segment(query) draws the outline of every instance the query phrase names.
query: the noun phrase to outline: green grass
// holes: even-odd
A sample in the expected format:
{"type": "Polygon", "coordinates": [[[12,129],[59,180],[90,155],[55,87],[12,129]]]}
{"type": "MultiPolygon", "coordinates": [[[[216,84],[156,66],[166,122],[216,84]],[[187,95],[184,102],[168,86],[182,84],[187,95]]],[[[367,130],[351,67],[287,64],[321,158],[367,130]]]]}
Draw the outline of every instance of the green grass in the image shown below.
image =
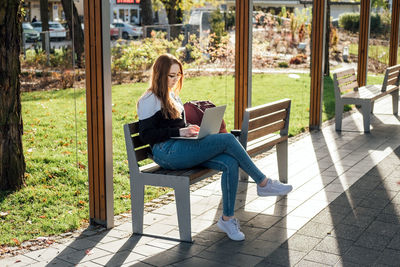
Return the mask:
{"type": "MultiPolygon", "coordinates": [[[[16,192],[0,192],[0,244],[16,245],[25,240],[41,236],[55,235],[78,228],[88,221],[88,191],[86,121],[86,102],[84,89],[23,93],[22,98],[22,108],[24,124],[23,142],[26,164],[26,187],[16,192]]],[[[123,124],[137,120],[136,109],[136,101],[147,87],[147,83],[137,83],[112,87],[113,119],[112,117],[113,137],[114,206],[115,214],[130,211],[128,170],[123,132],[123,124]]],[[[253,105],[261,104],[287,97],[292,99],[290,123],[290,134],[295,135],[307,129],[309,117],[308,111],[310,99],[309,95],[310,79],[309,75],[302,75],[297,79],[292,79],[283,74],[263,74],[253,76],[253,105]]],[[[225,119],[228,130],[233,129],[234,91],[234,78],[229,76],[186,78],[181,97],[183,101],[208,99],[218,105],[227,104],[225,119]]],[[[323,107],[323,120],[334,117],[334,101],[332,80],[326,77],[323,107]]],[[[151,188],[146,191],[147,201],[164,193],[166,189],[151,188]]],[[[382,77],[369,77],[369,83],[382,83],[382,77]]]]}
{"type": "MultiPolygon", "coordinates": [[[[377,60],[381,62],[381,63],[388,64],[389,62],[389,47],[385,46],[371,45],[369,45],[368,52],[368,56],[377,60]]],[[[358,53],[358,44],[351,44],[349,48],[349,53],[352,54],[357,55],[358,53]]],[[[398,63],[400,60],[400,54],[398,54],[397,61],[398,63]]]]}

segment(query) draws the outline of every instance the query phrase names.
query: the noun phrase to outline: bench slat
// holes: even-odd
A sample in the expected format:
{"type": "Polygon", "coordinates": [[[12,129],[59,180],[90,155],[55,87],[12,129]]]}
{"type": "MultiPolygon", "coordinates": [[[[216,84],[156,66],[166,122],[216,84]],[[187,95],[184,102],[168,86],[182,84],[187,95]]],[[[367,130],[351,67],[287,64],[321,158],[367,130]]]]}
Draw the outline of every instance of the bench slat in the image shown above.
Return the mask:
{"type": "Polygon", "coordinates": [[[357,81],[347,84],[343,85],[340,86],[340,91],[342,92],[346,92],[351,90],[356,91],[357,91],[358,87],[358,85],[357,81]]]}
{"type": "Polygon", "coordinates": [[[133,146],[136,148],[141,147],[147,145],[147,144],[142,142],[139,136],[140,135],[137,135],[132,137],[133,146]]]}
{"type": "Polygon", "coordinates": [[[277,101],[272,103],[259,106],[251,108],[246,109],[249,113],[250,117],[248,118],[253,119],[257,117],[262,116],[265,114],[266,114],[278,111],[284,109],[288,109],[288,108],[290,104],[290,100],[288,99],[283,99],[285,100],[277,101]]]}
{"type": "Polygon", "coordinates": [[[270,125],[252,130],[248,132],[248,138],[247,136],[248,141],[252,141],[253,140],[269,134],[280,130],[284,128],[285,124],[284,120],[270,125]]]}
{"type": "Polygon", "coordinates": [[[187,177],[192,181],[208,173],[213,170],[204,167],[198,166],[191,168],[192,169],[172,170],[164,169],[157,164],[156,163],[153,163],[140,167],[141,172],[157,174],[164,175],[169,175],[187,177]]]}
{"type": "Polygon", "coordinates": [[[338,80],[342,77],[344,76],[351,75],[355,75],[355,70],[352,68],[348,68],[350,69],[346,69],[342,71],[339,71],[335,72],[335,74],[338,80]]]}
{"type": "Polygon", "coordinates": [[[137,121],[138,122],[130,123],[129,126],[129,130],[131,134],[132,135],[139,132],[139,122],[137,121]]]}
{"type": "Polygon", "coordinates": [[[152,154],[150,146],[146,146],[148,147],[140,148],[137,150],[135,150],[136,158],[138,162],[139,162],[146,159],[151,158],[148,156],[152,154]]]}
{"type": "Polygon", "coordinates": [[[283,141],[288,139],[288,135],[282,136],[274,134],[273,134],[248,143],[247,150],[250,156],[260,151],[264,150],[277,144],[283,141]]]}
{"type": "Polygon", "coordinates": [[[337,80],[339,85],[346,84],[352,82],[356,82],[357,80],[355,75],[353,75],[346,77],[347,76],[343,76],[343,78],[337,80]]]}
{"type": "Polygon", "coordinates": [[[284,120],[285,119],[287,115],[287,111],[286,110],[282,110],[275,113],[271,114],[253,119],[249,121],[249,130],[255,129],[263,126],[268,125],[275,122],[284,120]]]}

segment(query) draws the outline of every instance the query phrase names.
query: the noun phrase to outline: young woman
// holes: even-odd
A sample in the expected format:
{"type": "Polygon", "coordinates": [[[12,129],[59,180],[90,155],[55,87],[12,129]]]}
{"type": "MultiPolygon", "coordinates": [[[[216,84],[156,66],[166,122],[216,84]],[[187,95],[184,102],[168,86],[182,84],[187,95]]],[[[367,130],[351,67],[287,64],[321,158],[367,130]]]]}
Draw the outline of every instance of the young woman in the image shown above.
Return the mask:
{"type": "Polygon", "coordinates": [[[267,178],[256,166],[241,145],[232,134],[228,133],[209,135],[199,140],[172,139],[171,137],[184,136],[195,136],[199,130],[199,125],[186,125],[185,120],[184,108],[179,96],[183,83],[183,71],[182,64],[173,55],[165,54],[158,57],[153,66],[150,87],[140,98],[137,105],[139,120],[139,128],[140,136],[144,142],[149,143],[152,149],[154,161],[164,168],[171,169],[181,169],[201,165],[205,167],[222,171],[221,181],[223,204],[223,213],[217,224],[222,231],[226,232],[229,238],[237,241],[244,240],[245,236],[240,230],[239,222],[234,217],[234,208],[238,183],[239,167],[251,176],[257,184],[257,192],[259,196],[275,196],[288,194],[292,189],[291,185],[283,184],[278,181],[267,178]]]}

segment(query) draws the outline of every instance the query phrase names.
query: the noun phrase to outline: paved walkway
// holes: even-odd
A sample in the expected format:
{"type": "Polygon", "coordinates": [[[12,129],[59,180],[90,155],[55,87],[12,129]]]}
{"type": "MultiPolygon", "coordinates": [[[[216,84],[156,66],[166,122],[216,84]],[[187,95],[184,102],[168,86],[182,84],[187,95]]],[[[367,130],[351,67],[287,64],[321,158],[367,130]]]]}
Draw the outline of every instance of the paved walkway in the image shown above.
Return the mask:
{"type": "MultiPolygon", "coordinates": [[[[287,197],[258,198],[254,182],[239,183],[236,207],[236,216],[240,221],[247,240],[240,242],[231,241],[215,225],[221,213],[221,195],[219,179],[191,193],[193,244],[179,242],[145,236],[131,236],[131,224],[127,221],[108,231],[89,228],[78,237],[66,243],[54,245],[46,249],[31,252],[11,258],[0,260],[0,266],[188,266],[369,266],[400,266],[400,147],[400,117],[391,115],[391,98],[385,98],[375,104],[375,114],[372,120],[371,134],[362,134],[362,116],[357,111],[344,119],[342,133],[335,132],[334,125],[328,125],[320,131],[308,134],[289,145],[289,181],[295,188],[287,197]]],[[[145,232],[178,237],[175,203],[169,203],[145,215],[145,232]]],[[[268,176],[277,177],[276,155],[272,153],[256,162],[268,176]]]]}

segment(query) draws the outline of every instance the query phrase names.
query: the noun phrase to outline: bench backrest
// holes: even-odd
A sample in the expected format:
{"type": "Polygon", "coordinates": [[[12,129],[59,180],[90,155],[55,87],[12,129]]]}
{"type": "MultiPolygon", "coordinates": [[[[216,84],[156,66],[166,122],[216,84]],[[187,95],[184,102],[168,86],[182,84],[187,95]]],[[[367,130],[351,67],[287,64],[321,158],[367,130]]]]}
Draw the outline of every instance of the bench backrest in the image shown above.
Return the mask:
{"type": "Polygon", "coordinates": [[[399,85],[400,65],[397,65],[389,67],[386,70],[384,79],[381,91],[384,92],[385,92],[388,86],[399,86],[399,85]]]}
{"type": "Polygon", "coordinates": [[[128,124],[125,124],[124,127],[125,142],[128,156],[129,168],[134,168],[130,171],[135,171],[139,172],[138,165],[139,162],[146,159],[151,158],[151,147],[147,144],[142,142],[139,136],[139,121],[128,124]]]}
{"type": "Polygon", "coordinates": [[[291,100],[289,99],[283,99],[278,101],[254,107],[248,108],[245,111],[242,126],[240,141],[243,145],[251,141],[272,133],[279,131],[280,135],[288,135],[289,120],[291,100]]]}
{"type": "Polygon", "coordinates": [[[354,68],[350,68],[348,69],[340,70],[335,72],[333,76],[334,78],[335,95],[338,97],[343,93],[351,91],[358,91],[358,84],[357,79],[354,68]]]}

